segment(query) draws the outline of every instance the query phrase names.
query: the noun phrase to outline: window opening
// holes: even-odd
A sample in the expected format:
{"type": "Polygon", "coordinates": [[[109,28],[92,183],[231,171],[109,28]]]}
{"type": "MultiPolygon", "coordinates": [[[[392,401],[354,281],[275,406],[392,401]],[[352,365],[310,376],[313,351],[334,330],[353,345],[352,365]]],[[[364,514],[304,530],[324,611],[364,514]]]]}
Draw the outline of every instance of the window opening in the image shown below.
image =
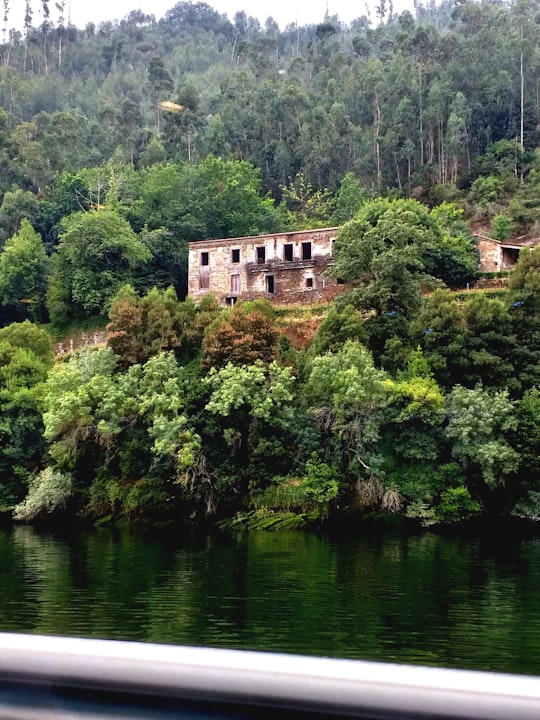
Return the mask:
{"type": "Polygon", "coordinates": [[[285,244],[284,247],[284,260],[288,262],[293,261],[293,244],[285,244]]]}
{"type": "Polygon", "coordinates": [[[203,266],[208,266],[209,264],[209,252],[201,252],[200,259],[200,265],[203,266]]]}
{"type": "Polygon", "coordinates": [[[313,288],[313,278],[306,278],[306,287],[309,288],[313,288]]]}
{"type": "Polygon", "coordinates": [[[257,264],[264,264],[266,261],[266,250],[265,246],[258,246],[256,248],[257,264]]]}
{"type": "Polygon", "coordinates": [[[266,288],[268,293],[270,294],[274,294],[275,292],[275,279],[273,275],[267,275],[266,278],[266,288]]]}
{"type": "Polygon", "coordinates": [[[231,259],[232,263],[239,263],[240,261],[240,249],[236,248],[238,249],[232,249],[231,254],[231,259]]]}
{"type": "Polygon", "coordinates": [[[311,246],[311,242],[306,242],[308,243],[302,243],[302,259],[305,260],[311,260],[312,256],[311,246]]]}
{"type": "Polygon", "coordinates": [[[235,274],[230,276],[230,290],[232,294],[236,294],[240,293],[240,276],[239,274],[235,274]]]}

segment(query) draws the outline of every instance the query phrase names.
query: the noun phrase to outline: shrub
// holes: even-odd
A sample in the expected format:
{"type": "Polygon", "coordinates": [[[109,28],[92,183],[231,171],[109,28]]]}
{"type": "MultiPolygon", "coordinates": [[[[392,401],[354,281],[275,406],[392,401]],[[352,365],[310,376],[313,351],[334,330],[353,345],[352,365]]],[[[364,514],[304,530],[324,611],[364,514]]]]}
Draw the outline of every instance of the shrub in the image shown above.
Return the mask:
{"type": "Polygon", "coordinates": [[[492,224],[493,232],[493,236],[496,240],[501,241],[507,240],[510,236],[512,224],[511,218],[506,215],[502,214],[497,214],[493,219],[492,224]]]}
{"type": "Polygon", "coordinates": [[[24,501],[19,504],[14,508],[13,515],[14,519],[28,522],[41,515],[49,514],[56,510],[63,508],[72,493],[72,478],[70,474],[56,472],[51,468],[47,468],[30,481],[28,493],[24,501]]]}

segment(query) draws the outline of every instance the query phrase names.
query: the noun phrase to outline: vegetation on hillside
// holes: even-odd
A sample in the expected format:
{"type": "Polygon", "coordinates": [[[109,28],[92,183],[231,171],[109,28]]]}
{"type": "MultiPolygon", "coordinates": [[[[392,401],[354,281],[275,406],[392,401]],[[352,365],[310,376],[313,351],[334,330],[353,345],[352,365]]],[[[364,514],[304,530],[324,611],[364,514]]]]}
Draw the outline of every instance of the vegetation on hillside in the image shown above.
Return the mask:
{"type": "Polygon", "coordinates": [[[119,514],[188,519],[244,512],[251,522],[275,526],[274,515],[282,512],[287,525],[346,512],[397,512],[427,523],[455,521],[482,512],[539,516],[540,251],[523,251],[506,293],[464,300],[449,291],[475,280],[478,256],[469,226],[476,223],[498,240],[537,230],[540,206],[539,102],[540,64],[535,32],[540,6],[528,0],[509,3],[465,1],[423,6],[397,16],[382,2],[375,18],[360,17],[347,27],[332,15],[318,25],[279,29],[270,17],[263,26],[240,11],[231,22],[204,3],[178,3],[159,21],[136,10],[121,21],[80,29],[67,25],[62,2],[52,12],[43,0],[40,23],[27,1],[24,32],[8,31],[14,10],[6,1],[0,72],[0,506],[13,508],[16,519],[33,521],[58,510],[94,518],[119,514]],[[188,241],[330,225],[342,225],[336,244],[334,273],[352,286],[329,311],[310,345],[297,350],[282,333],[274,309],[261,300],[222,310],[211,296],[196,304],[186,299],[188,241]],[[108,319],[108,347],[71,353],[53,363],[49,334],[35,323],[52,323],[55,328],[108,319]],[[158,107],[162,100],[178,101],[185,109],[174,114],[158,107]]]}
{"type": "MultiPolygon", "coordinates": [[[[0,331],[2,424],[4,439],[0,453],[2,504],[14,506],[16,519],[31,520],[61,509],[95,518],[113,515],[175,519],[232,516],[240,511],[254,526],[280,526],[275,514],[283,513],[289,527],[340,513],[393,512],[430,524],[460,520],[479,513],[536,515],[540,514],[538,464],[540,425],[540,288],[538,281],[540,249],[523,252],[505,297],[495,300],[479,293],[464,304],[446,288],[421,296],[428,274],[436,250],[447,246],[447,233],[441,232],[420,248],[431,252],[408,255],[399,268],[411,280],[399,286],[407,302],[396,296],[395,268],[375,276],[380,291],[370,295],[374,274],[369,267],[328,312],[308,349],[297,351],[280,331],[275,311],[267,301],[258,300],[222,310],[210,295],[199,302],[179,301],[173,288],[138,295],[130,284],[122,287],[110,303],[109,346],[72,353],[53,364],[47,333],[30,322],[14,323],[0,331]]],[[[383,228],[380,200],[367,203],[341,233],[336,244],[337,266],[360,248],[367,256],[380,246],[380,232],[366,225],[366,217],[379,217],[378,229],[383,228]]],[[[403,234],[419,216],[433,233],[431,214],[408,200],[385,204],[395,230],[403,214],[403,234]]]]}

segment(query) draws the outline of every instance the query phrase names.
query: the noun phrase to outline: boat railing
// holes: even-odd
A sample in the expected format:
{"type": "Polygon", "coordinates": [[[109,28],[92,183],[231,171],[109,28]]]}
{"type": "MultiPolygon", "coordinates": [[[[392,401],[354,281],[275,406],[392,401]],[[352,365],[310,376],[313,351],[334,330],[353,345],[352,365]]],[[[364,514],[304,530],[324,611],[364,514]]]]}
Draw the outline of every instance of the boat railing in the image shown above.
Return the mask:
{"type": "Polygon", "coordinates": [[[540,678],[527,676],[269,653],[114,641],[0,633],[0,719],[5,720],[98,720],[142,718],[149,720],[228,718],[290,718],[295,719],[356,717],[381,720],[443,719],[494,720],[540,720],[540,678]]]}

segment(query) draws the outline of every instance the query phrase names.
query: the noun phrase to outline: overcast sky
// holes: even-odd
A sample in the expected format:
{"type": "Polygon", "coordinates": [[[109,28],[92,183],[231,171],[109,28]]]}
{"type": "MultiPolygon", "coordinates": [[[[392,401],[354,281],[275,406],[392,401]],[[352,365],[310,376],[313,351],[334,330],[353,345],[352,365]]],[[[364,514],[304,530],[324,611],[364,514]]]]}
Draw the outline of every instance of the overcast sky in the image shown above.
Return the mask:
{"type": "MultiPolygon", "coordinates": [[[[323,20],[327,6],[330,14],[337,14],[341,20],[348,22],[365,14],[365,0],[296,0],[274,0],[267,2],[256,0],[207,0],[209,5],[233,19],[235,12],[242,9],[249,15],[260,18],[262,24],[270,14],[282,29],[289,23],[295,23],[298,17],[299,24],[318,23],[323,20]]],[[[98,24],[105,20],[123,19],[131,10],[140,8],[145,13],[155,15],[158,20],[165,12],[176,4],[175,0],[71,0],[70,17],[72,23],[79,27],[83,27],[90,21],[98,24]]],[[[10,0],[10,25],[22,26],[25,4],[23,0],[10,0]]],[[[42,22],[41,0],[31,0],[34,13],[34,25],[38,25],[42,22]]],[[[56,24],[58,15],[54,1],[49,0],[50,13],[52,22],[56,24]]],[[[412,0],[403,0],[394,3],[395,10],[412,5],[412,0]]],[[[66,18],[67,10],[70,0],[66,0],[66,18]]]]}

